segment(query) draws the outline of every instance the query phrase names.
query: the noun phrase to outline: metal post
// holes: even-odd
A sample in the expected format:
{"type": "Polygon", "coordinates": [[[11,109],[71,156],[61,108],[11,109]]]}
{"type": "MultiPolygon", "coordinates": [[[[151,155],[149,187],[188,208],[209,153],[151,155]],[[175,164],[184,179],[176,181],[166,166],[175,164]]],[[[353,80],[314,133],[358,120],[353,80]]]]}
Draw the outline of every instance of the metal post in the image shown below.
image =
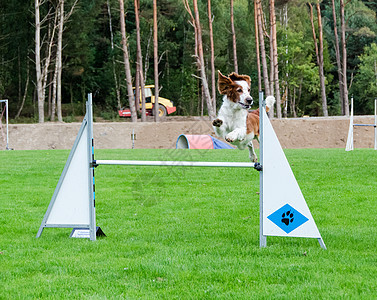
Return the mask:
{"type": "Polygon", "coordinates": [[[132,149],[136,148],[135,147],[135,141],[136,137],[135,139],[136,136],[134,132],[134,129],[132,129],[131,137],[132,145],[132,149]]]}
{"type": "Polygon", "coordinates": [[[353,149],[353,129],[354,125],[353,120],[353,96],[351,96],[351,101],[350,116],[350,120],[348,134],[345,150],[348,151],[352,151],[353,149]]]}
{"type": "Polygon", "coordinates": [[[259,114],[260,118],[259,123],[260,138],[259,139],[260,149],[259,153],[260,159],[260,164],[262,165],[262,169],[259,173],[260,177],[260,248],[263,248],[267,246],[267,237],[263,235],[263,181],[263,169],[264,163],[263,159],[264,157],[263,148],[264,150],[263,122],[265,107],[265,103],[264,96],[262,91],[260,91],[259,94],[259,114]]]}
{"type": "Polygon", "coordinates": [[[354,139],[353,135],[354,127],[354,118],[353,120],[354,114],[354,99],[352,94],[351,99],[351,117],[352,127],[351,131],[352,130],[351,148],[351,150],[354,150],[354,139]]]}
{"type": "Polygon", "coordinates": [[[318,241],[322,249],[327,250],[327,248],[322,238],[323,237],[319,238],[318,237],[318,241]]]}
{"type": "Polygon", "coordinates": [[[0,100],[0,103],[5,103],[5,107],[6,113],[5,112],[6,120],[6,150],[10,150],[9,145],[9,126],[8,117],[9,119],[8,110],[8,100],[6,99],[4,100],[0,100]]]}
{"type": "Polygon", "coordinates": [[[95,241],[96,239],[96,221],[95,208],[94,177],[94,168],[93,164],[94,156],[93,128],[93,121],[92,98],[92,93],[88,94],[88,99],[86,107],[87,111],[88,137],[88,160],[89,183],[88,181],[89,199],[89,224],[90,240],[95,241]]]}
{"type": "Polygon", "coordinates": [[[8,125],[9,127],[8,116],[8,100],[5,100],[6,110],[6,150],[10,150],[9,147],[9,129],[8,125]]]}
{"type": "Polygon", "coordinates": [[[374,150],[377,150],[377,98],[375,98],[374,101],[374,150]]]}
{"type": "Polygon", "coordinates": [[[118,160],[96,160],[92,162],[94,162],[94,166],[103,165],[119,165],[154,166],[160,166],[165,167],[169,166],[186,167],[228,167],[251,168],[256,168],[256,164],[249,162],[211,162],[189,161],[152,161],[118,160]]]}

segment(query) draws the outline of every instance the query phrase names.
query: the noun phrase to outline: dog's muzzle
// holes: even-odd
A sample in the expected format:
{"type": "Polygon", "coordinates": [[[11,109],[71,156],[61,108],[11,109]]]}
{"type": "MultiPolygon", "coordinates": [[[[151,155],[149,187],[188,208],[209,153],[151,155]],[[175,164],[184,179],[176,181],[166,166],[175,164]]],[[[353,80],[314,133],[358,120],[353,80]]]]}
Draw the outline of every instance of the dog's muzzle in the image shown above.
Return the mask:
{"type": "Polygon", "coordinates": [[[246,101],[249,106],[252,106],[253,102],[253,98],[252,97],[248,97],[247,99],[246,97],[246,101]]]}
{"type": "Polygon", "coordinates": [[[246,104],[242,103],[238,103],[243,107],[241,108],[248,109],[253,105],[253,98],[251,97],[249,97],[245,99],[246,103],[246,104]]]}

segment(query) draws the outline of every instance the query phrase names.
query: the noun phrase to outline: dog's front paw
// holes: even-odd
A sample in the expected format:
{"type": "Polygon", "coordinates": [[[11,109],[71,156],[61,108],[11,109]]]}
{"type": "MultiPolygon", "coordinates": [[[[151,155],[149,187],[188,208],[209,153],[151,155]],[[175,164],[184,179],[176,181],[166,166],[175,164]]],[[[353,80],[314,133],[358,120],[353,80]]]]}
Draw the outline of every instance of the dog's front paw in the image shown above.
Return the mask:
{"type": "Polygon", "coordinates": [[[232,143],[234,140],[227,136],[226,135],[225,139],[227,142],[232,143]]]}
{"type": "Polygon", "coordinates": [[[225,138],[226,141],[231,143],[236,141],[238,137],[236,133],[232,132],[228,134],[227,134],[225,138]]]}
{"type": "Polygon", "coordinates": [[[213,126],[216,127],[220,127],[223,123],[224,122],[220,119],[215,119],[212,123],[213,126]]]}

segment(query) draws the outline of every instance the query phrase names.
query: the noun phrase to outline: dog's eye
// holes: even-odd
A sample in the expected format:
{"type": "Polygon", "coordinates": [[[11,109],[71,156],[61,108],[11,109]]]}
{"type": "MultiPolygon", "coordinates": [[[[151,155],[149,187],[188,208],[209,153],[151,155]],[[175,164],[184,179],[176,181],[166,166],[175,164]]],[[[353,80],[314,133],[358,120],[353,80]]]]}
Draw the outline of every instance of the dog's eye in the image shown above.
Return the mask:
{"type": "Polygon", "coordinates": [[[250,93],[250,88],[248,88],[248,92],[250,93]]]}
{"type": "Polygon", "coordinates": [[[242,93],[242,89],[240,88],[238,88],[237,91],[238,93],[242,93]]]}

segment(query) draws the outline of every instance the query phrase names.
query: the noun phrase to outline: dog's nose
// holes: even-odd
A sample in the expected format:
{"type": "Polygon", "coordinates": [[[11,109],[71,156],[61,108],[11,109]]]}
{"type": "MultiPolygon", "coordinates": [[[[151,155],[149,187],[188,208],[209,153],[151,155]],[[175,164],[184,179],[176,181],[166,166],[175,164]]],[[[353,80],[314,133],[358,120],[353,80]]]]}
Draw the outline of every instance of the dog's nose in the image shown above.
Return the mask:
{"type": "Polygon", "coordinates": [[[247,105],[248,104],[250,105],[253,104],[253,98],[251,97],[250,97],[246,98],[247,105]]]}

